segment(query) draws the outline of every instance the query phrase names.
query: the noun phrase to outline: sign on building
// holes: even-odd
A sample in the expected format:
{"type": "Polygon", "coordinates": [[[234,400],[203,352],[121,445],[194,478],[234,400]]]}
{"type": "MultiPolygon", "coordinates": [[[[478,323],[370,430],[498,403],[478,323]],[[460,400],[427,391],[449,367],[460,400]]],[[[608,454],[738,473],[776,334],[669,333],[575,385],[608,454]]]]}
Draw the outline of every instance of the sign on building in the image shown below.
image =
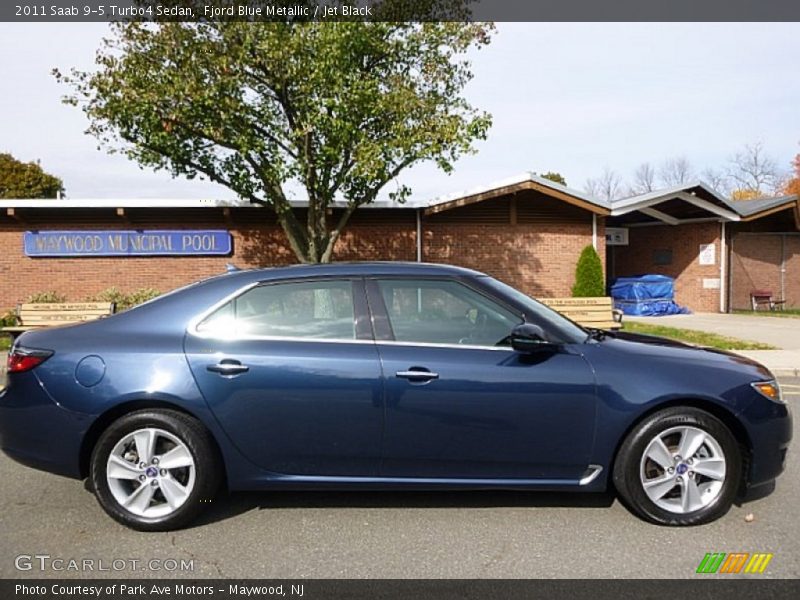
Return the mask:
{"type": "Polygon", "coordinates": [[[118,230],[102,231],[80,230],[78,231],[28,231],[24,233],[24,251],[27,256],[34,257],[122,256],[204,255],[226,255],[231,253],[232,247],[231,234],[225,230],[118,230]]]}
{"type": "Polygon", "coordinates": [[[605,231],[606,235],[606,244],[610,246],[616,246],[620,245],[625,246],[629,245],[628,228],[614,227],[607,227],[605,231]]]}

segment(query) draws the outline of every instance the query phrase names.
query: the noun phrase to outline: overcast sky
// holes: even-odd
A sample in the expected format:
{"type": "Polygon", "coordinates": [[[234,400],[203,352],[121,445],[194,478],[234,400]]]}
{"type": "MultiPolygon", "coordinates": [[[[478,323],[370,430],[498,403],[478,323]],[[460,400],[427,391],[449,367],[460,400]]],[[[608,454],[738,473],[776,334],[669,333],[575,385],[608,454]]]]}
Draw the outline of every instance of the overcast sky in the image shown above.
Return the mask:
{"type": "MultiPolygon", "coordinates": [[[[427,198],[489,183],[527,170],[562,172],[571,187],[583,188],[585,181],[609,166],[627,178],[641,161],[656,163],[683,154],[699,169],[723,166],[730,155],[747,142],[761,141],[767,151],[788,171],[791,158],[800,151],[800,85],[797,62],[800,52],[800,24],[571,24],[500,24],[492,44],[473,55],[474,79],[466,91],[471,103],[492,113],[495,121],[488,140],[478,145],[479,154],[462,159],[450,177],[425,164],[408,171],[400,179],[412,187],[415,198],[427,198]]],[[[0,150],[25,161],[39,159],[46,170],[61,177],[71,198],[152,198],[233,197],[232,192],[207,182],[173,179],[97,149],[96,140],[84,134],[87,123],[82,111],[59,103],[64,90],[49,74],[54,67],[92,69],[95,50],[108,27],[103,24],[1,24],[0,31],[0,150]]]]}

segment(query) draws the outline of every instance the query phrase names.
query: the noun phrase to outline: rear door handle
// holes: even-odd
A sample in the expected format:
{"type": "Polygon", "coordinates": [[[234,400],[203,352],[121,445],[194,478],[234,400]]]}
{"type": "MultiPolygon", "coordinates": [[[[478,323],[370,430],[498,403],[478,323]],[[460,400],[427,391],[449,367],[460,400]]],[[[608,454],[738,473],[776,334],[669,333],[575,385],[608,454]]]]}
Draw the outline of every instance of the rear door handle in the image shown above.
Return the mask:
{"type": "Polygon", "coordinates": [[[426,370],[412,370],[400,371],[396,372],[396,377],[412,380],[426,381],[438,379],[440,374],[426,370]]]}
{"type": "Polygon", "coordinates": [[[209,365],[206,367],[208,371],[218,373],[224,376],[231,376],[240,374],[249,371],[249,366],[243,365],[240,361],[231,359],[222,359],[218,364],[209,365]]]}

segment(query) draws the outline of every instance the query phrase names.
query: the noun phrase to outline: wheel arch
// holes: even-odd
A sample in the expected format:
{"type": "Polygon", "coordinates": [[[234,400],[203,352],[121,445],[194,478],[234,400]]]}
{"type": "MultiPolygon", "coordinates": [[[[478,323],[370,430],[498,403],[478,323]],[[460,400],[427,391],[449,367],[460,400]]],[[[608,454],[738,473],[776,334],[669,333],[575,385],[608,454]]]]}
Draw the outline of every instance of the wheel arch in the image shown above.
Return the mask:
{"type": "Polygon", "coordinates": [[[161,400],[150,399],[146,400],[130,400],[114,406],[96,418],[85,434],[81,443],[79,458],[80,478],[85,479],[89,476],[91,456],[100,437],[107,428],[118,419],[130,413],[141,410],[152,409],[168,410],[186,415],[194,419],[204,427],[209,435],[223,471],[221,480],[227,483],[227,475],[224,457],[218,441],[214,435],[197,415],[176,404],[161,400]]]}
{"type": "Polygon", "coordinates": [[[732,412],[725,407],[710,400],[692,397],[687,398],[679,398],[655,404],[643,412],[630,424],[619,438],[616,443],[608,471],[607,481],[609,486],[614,487],[613,475],[618,457],[623,444],[634,429],[650,416],[664,409],[680,407],[688,407],[698,409],[708,413],[720,420],[732,433],[742,451],[742,471],[739,485],[740,493],[744,490],[748,478],[751,452],[753,448],[752,441],[745,428],[732,412]]]}

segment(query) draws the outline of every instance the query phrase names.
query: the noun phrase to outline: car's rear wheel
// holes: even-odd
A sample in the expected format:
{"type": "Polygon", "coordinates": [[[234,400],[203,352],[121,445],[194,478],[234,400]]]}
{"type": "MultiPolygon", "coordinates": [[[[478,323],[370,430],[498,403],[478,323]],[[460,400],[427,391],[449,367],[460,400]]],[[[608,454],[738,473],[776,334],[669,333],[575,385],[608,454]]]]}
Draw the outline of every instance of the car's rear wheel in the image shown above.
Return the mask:
{"type": "Polygon", "coordinates": [[[632,511],[645,519],[658,524],[682,526],[706,523],[717,519],[729,510],[736,496],[741,479],[742,460],[740,448],[731,432],[719,419],[704,411],[690,407],[674,407],[652,414],[635,427],[623,442],[615,462],[613,477],[615,486],[621,498],[632,511]]]}
{"type": "Polygon", "coordinates": [[[159,531],[175,529],[185,525],[197,516],[214,496],[220,484],[220,462],[210,435],[200,423],[188,415],[173,410],[143,410],[128,414],[114,422],[103,432],[93,451],[90,477],[99,503],[110,516],[129,527],[145,531],[159,531]]]}

